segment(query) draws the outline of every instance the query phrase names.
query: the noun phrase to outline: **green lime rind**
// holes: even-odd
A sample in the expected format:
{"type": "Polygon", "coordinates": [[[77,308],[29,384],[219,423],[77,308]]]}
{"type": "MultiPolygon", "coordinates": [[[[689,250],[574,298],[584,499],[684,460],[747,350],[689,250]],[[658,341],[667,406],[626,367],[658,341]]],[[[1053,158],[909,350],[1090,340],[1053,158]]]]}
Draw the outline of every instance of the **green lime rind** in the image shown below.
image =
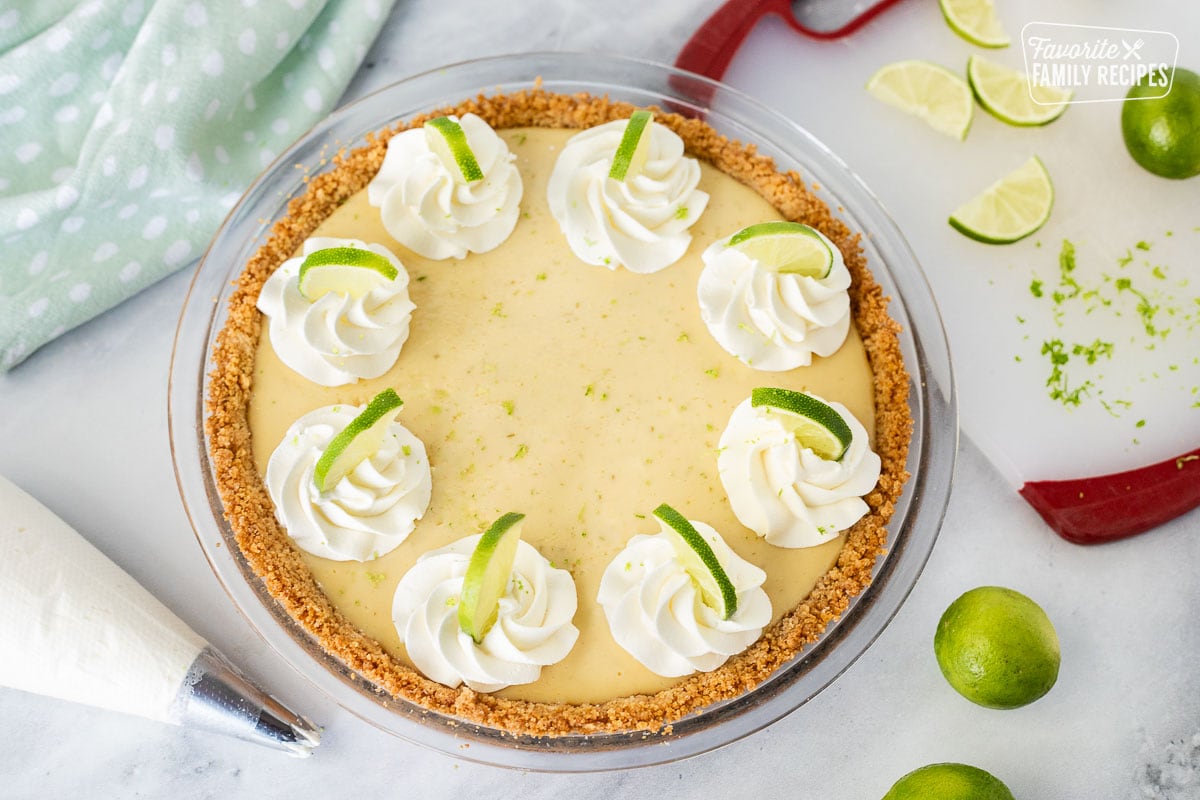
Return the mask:
{"type": "Polygon", "coordinates": [[[834,256],[831,247],[815,229],[801,223],[778,220],[754,224],[742,229],[729,238],[726,246],[738,249],[774,271],[784,274],[797,274],[820,279],[827,277],[832,270],[834,256]]]}
{"type": "Polygon", "coordinates": [[[663,503],[652,513],[677,534],[681,542],[676,548],[677,554],[689,575],[699,584],[704,601],[721,615],[722,619],[728,619],[736,614],[738,603],[736,590],[712,548],[690,521],[668,504],[663,503]]]}
{"type": "Polygon", "coordinates": [[[301,295],[312,302],[328,292],[335,291],[355,296],[363,295],[383,282],[394,280],[399,273],[398,269],[385,257],[373,251],[355,247],[331,247],[318,250],[306,256],[299,269],[298,276],[298,289],[301,295]]]}
{"type": "Polygon", "coordinates": [[[926,765],[906,774],[894,784],[881,800],[1014,800],[1014,796],[1005,784],[987,771],[967,764],[946,762],[926,765]]]}
{"type": "Polygon", "coordinates": [[[940,669],[952,688],[971,702],[992,709],[1012,709],[1030,704],[1048,693],[1057,680],[1061,661],[1060,644],[1054,627],[1043,609],[1026,595],[1011,589],[995,586],[981,586],[964,593],[948,606],[939,620],[933,642],[934,653],[940,669]]]}
{"type": "Polygon", "coordinates": [[[1053,90],[1048,87],[1042,89],[1046,94],[1055,93],[1061,94],[1061,99],[1052,103],[1035,103],[1029,95],[1028,77],[1024,74],[987,61],[977,56],[972,56],[968,59],[966,71],[968,82],[975,99],[985,111],[1005,124],[1018,127],[1039,127],[1047,125],[1061,117],[1074,93],[1070,91],[1053,90]],[[995,74],[1003,74],[1021,96],[1001,96],[988,89],[989,84],[997,84],[996,80],[989,80],[981,74],[981,70],[989,70],[995,74]]]}
{"type": "Polygon", "coordinates": [[[469,183],[484,179],[484,174],[469,145],[465,132],[458,122],[445,116],[430,119],[425,125],[434,129],[443,137],[455,162],[458,166],[464,180],[469,183]]]}
{"type": "Polygon", "coordinates": [[[792,427],[798,442],[826,460],[838,461],[843,458],[853,439],[852,429],[838,412],[818,398],[798,391],[775,387],[762,387],[751,390],[751,403],[752,407],[767,407],[791,413],[802,419],[793,421],[792,427]]]}
{"type": "Polygon", "coordinates": [[[507,589],[520,539],[522,521],[526,515],[518,512],[507,512],[495,521],[481,536],[469,560],[460,594],[458,608],[458,621],[461,630],[472,638],[477,644],[482,642],[497,619],[500,599],[507,589]]]}
{"type": "Polygon", "coordinates": [[[1007,47],[1011,44],[1011,38],[1003,30],[994,14],[994,9],[991,2],[978,2],[973,5],[985,7],[991,12],[990,17],[985,22],[995,28],[989,36],[975,26],[960,18],[953,7],[954,0],[939,0],[939,6],[946,23],[958,36],[969,42],[978,46],[990,49],[1001,49],[1007,47]]]}
{"type": "Polygon", "coordinates": [[[319,492],[324,492],[336,485],[347,474],[366,458],[377,451],[403,402],[393,389],[387,388],[374,397],[358,415],[330,441],[314,466],[314,482],[319,492]]]}
{"type": "Polygon", "coordinates": [[[299,275],[302,279],[305,274],[314,268],[326,266],[345,266],[360,267],[372,270],[390,280],[396,277],[398,270],[387,258],[373,251],[356,247],[330,247],[317,250],[306,256],[300,267],[299,275]]]}
{"type": "Polygon", "coordinates": [[[614,155],[608,177],[622,182],[626,179],[635,160],[635,156],[643,136],[652,118],[651,112],[640,108],[631,115],[626,126],[621,140],[614,155]]]}
{"type": "Polygon", "coordinates": [[[1052,181],[1044,165],[1037,156],[1033,156],[1012,172],[999,179],[952,213],[948,220],[952,227],[973,240],[989,244],[1009,244],[1025,238],[1037,231],[1047,222],[1054,206],[1055,193],[1052,181]]]}

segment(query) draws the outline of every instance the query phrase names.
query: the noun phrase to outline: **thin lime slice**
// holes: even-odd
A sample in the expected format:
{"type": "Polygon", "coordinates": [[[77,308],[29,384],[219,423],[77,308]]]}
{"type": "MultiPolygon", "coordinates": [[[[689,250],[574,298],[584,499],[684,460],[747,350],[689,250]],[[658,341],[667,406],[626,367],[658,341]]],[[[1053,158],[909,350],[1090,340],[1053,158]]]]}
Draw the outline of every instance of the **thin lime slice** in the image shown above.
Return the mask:
{"type": "Polygon", "coordinates": [[[968,61],[967,74],[969,84],[977,100],[984,109],[998,119],[1010,125],[1027,127],[1045,125],[1061,116],[1072,96],[1072,92],[1054,87],[1031,85],[1026,74],[978,56],[971,56],[968,61]]]}
{"type": "Polygon", "coordinates": [[[729,239],[728,246],[737,249],[766,267],[778,273],[793,273],[820,279],[826,277],[831,271],[834,260],[832,249],[816,230],[804,224],[786,221],[774,221],[751,225],[737,232],[729,239]]]}
{"type": "Polygon", "coordinates": [[[484,179],[483,172],[469,144],[465,133],[460,123],[449,117],[444,116],[432,119],[425,123],[426,141],[432,151],[437,154],[445,165],[456,164],[464,182],[470,183],[484,179]]]}
{"type": "Polygon", "coordinates": [[[663,503],[653,511],[654,515],[659,519],[676,535],[672,537],[677,557],[688,574],[699,586],[703,601],[724,619],[728,619],[737,612],[737,595],[736,590],[712,548],[691,522],[669,505],[663,503]]]}
{"type": "Polygon", "coordinates": [[[1054,202],[1054,191],[1050,177],[1040,159],[1034,156],[1017,169],[995,182],[978,195],[954,211],[949,220],[950,225],[968,237],[985,243],[1000,244],[1015,242],[1037,231],[1049,218],[1054,202]]]}
{"type": "Polygon", "coordinates": [[[938,131],[959,140],[965,139],[973,116],[974,104],[970,87],[961,77],[940,65],[918,60],[906,60],[886,65],[871,76],[866,86],[868,92],[879,100],[918,117],[938,131]]]}
{"type": "Polygon", "coordinates": [[[648,110],[637,110],[630,117],[613,159],[609,174],[610,178],[623,182],[627,177],[639,175],[647,158],[649,138],[648,133],[652,115],[648,110]]]}
{"type": "Polygon", "coordinates": [[[999,19],[995,10],[993,0],[938,0],[945,19],[950,28],[962,38],[978,46],[990,48],[1000,48],[1007,47],[1011,41],[999,19]]]}
{"type": "Polygon", "coordinates": [[[497,619],[500,598],[506,593],[519,543],[524,513],[508,512],[495,521],[482,535],[471,555],[464,578],[458,606],[458,619],[461,630],[480,643],[497,619]]]}
{"type": "Polygon", "coordinates": [[[316,463],[314,471],[314,481],[318,490],[324,492],[333,487],[360,463],[378,450],[404,402],[393,389],[388,388],[376,395],[358,415],[330,441],[316,463]]]}
{"type": "Polygon", "coordinates": [[[314,302],[328,292],[337,292],[353,297],[360,297],[394,279],[398,273],[397,268],[385,257],[373,251],[355,247],[332,247],[317,250],[306,256],[300,267],[298,288],[302,296],[314,302]]]}
{"type": "Polygon", "coordinates": [[[837,461],[841,459],[851,444],[853,436],[851,428],[839,413],[820,399],[801,392],[781,388],[765,387],[752,390],[751,405],[755,407],[767,407],[788,413],[788,426],[799,444],[826,460],[837,461]]]}

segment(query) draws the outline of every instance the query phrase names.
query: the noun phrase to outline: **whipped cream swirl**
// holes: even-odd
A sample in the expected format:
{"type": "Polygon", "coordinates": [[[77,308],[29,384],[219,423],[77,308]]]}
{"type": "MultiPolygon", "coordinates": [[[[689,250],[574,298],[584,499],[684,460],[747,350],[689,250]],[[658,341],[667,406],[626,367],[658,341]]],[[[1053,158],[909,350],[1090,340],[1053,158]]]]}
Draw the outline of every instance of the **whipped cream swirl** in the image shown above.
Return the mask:
{"type": "Polygon", "coordinates": [[[817,232],[833,254],[832,269],[824,278],[777,272],[722,240],[710,245],[701,256],[705,265],[698,282],[698,296],[702,318],[716,341],[728,352],[749,366],[764,371],[782,371],[810,364],[813,356],[829,356],[840,348],[848,333],[850,321],[849,287],[851,278],[838,247],[817,232]]]}
{"type": "Polygon", "coordinates": [[[675,555],[674,533],[666,529],[655,535],[636,534],[605,568],[597,598],[604,610],[612,634],[617,643],[651,671],[665,677],[679,677],[698,671],[712,671],[754,642],[773,616],[770,601],[762,587],[766,573],[737,555],[711,526],[692,520],[693,525],[711,547],[737,592],[737,611],[727,620],[703,601],[701,590],[675,555]]]}
{"type": "Polygon", "coordinates": [[[380,208],[383,226],[398,242],[429,259],[465,258],[469,252],[481,253],[494,249],[509,237],[518,220],[523,190],[522,179],[506,142],[481,117],[468,113],[458,120],[484,177],[468,183],[456,161],[445,159],[429,146],[427,136],[441,135],[423,128],[408,129],[390,138],[382,166],[367,187],[369,204],[380,208]]]}
{"type": "Polygon", "coordinates": [[[315,409],[294,422],[269,458],[265,480],[279,520],[297,546],[315,556],[338,561],[370,561],[391,551],[406,539],[429,506],[432,486],[431,471],[424,444],[401,424],[393,422],[379,449],[324,493],[318,491],[314,478],[315,465],[331,440],[361,412],[362,408],[344,404],[315,409]]]}
{"type": "Polygon", "coordinates": [[[841,415],[852,431],[852,441],[840,461],[827,460],[797,442],[789,420],[791,413],[766,406],[753,407],[748,398],[735,409],[719,442],[718,471],[732,508],[739,521],[774,545],[789,548],[809,547],[827,542],[862,518],[870,510],[862,498],[874,489],[880,475],[881,459],[870,449],[867,430],[840,402],[823,401],[841,415]]]}
{"type": "Polygon", "coordinates": [[[286,365],[309,380],[324,386],[338,386],[380,376],[393,366],[408,337],[412,313],[415,308],[408,294],[409,275],[400,260],[386,247],[353,239],[314,237],[305,241],[301,255],[286,261],[270,275],[262,287],[256,305],[269,319],[268,333],[274,351],[286,365]],[[299,291],[299,271],[304,258],[315,251],[334,247],[354,247],[370,250],[386,258],[397,270],[396,277],[358,297],[331,290],[312,302],[299,291]]]}
{"type": "Polygon", "coordinates": [[[543,667],[561,661],[571,650],[580,632],[571,622],[578,605],[574,581],[567,571],[555,568],[529,543],[520,541],[506,592],[500,599],[497,619],[479,644],[459,627],[458,604],[467,567],[480,535],[473,535],[421,556],[400,581],[393,600],[393,622],[414,666],[430,679],[453,688],[463,683],[478,692],[493,692],[511,685],[531,683],[539,678],[543,667]]]}
{"type": "Polygon", "coordinates": [[[651,120],[642,135],[649,137],[646,163],[640,173],[619,181],[608,178],[614,156],[624,134],[627,120],[614,120],[572,136],[557,159],[547,187],[550,211],[563,231],[574,254],[586,263],[615,269],[620,265],[635,273],[654,273],[676,262],[688,248],[692,238],[688,229],[700,216],[708,202],[708,194],[697,189],[701,173],[697,160],[684,156],[683,140],[668,128],[651,120]]]}

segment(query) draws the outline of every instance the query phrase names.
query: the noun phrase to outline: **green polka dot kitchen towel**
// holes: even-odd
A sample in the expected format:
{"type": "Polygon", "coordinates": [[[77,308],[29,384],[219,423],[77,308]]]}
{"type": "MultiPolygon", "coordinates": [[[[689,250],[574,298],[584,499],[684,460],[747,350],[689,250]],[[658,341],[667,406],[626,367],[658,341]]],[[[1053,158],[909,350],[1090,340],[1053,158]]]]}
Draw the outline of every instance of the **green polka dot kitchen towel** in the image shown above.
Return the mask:
{"type": "Polygon", "coordinates": [[[243,190],[275,156],[331,110],[356,71],[395,0],[0,0],[0,238],[5,256],[0,262],[0,371],[11,368],[45,342],[108,309],[171,272],[194,262],[243,190]]]}

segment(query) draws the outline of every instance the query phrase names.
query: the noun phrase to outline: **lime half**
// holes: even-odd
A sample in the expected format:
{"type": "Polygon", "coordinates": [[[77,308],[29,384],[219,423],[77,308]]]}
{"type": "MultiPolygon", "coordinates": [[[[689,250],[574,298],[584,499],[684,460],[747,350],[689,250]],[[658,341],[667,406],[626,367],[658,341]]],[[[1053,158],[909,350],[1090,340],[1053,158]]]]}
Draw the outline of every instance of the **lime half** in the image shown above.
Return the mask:
{"type": "Polygon", "coordinates": [[[712,548],[691,522],[669,505],[663,503],[653,511],[654,515],[663,522],[674,535],[672,540],[675,547],[677,557],[687,573],[699,585],[703,601],[724,619],[728,619],[737,612],[737,595],[736,590],[712,548]]]}
{"type": "Polygon", "coordinates": [[[507,590],[519,543],[524,513],[508,512],[495,521],[481,536],[470,558],[464,578],[458,606],[458,619],[461,630],[472,637],[476,643],[481,643],[497,618],[500,599],[507,590]]]}
{"type": "Polygon", "coordinates": [[[387,258],[373,251],[356,247],[332,247],[316,250],[304,258],[299,270],[298,289],[303,297],[314,302],[326,293],[335,292],[354,297],[360,297],[396,278],[398,270],[387,258]]]}
{"type": "Polygon", "coordinates": [[[946,22],[954,32],[964,39],[978,46],[990,48],[1002,48],[1010,45],[1010,40],[1001,23],[995,10],[993,0],[939,0],[939,4],[946,22]]]}
{"type": "Polygon", "coordinates": [[[609,174],[610,178],[623,182],[627,177],[639,175],[647,158],[649,146],[649,127],[652,120],[652,113],[646,110],[637,110],[632,114],[627,123],[621,140],[614,155],[609,174]]]}
{"type": "Polygon", "coordinates": [[[1040,159],[1034,156],[1017,169],[995,182],[978,195],[954,211],[949,220],[950,225],[971,239],[991,244],[1003,244],[1015,242],[1037,231],[1049,218],[1054,202],[1054,191],[1050,177],[1040,159]]]}
{"type": "Polygon", "coordinates": [[[848,449],[853,437],[851,428],[839,413],[821,400],[809,394],[781,388],[765,387],[752,390],[751,405],[755,407],[767,407],[787,413],[787,423],[800,445],[811,450],[823,459],[835,461],[840,460],[848,449]]]}
{"type": "Polygon", "coordinates": [[[960,140],[965,139],[972,119],[974,104],[970,87],[961,77],[940,65],[920,60],[906,60],[887,65],[879,69],[867,82],[867,91],[879,100],[918,117],[940,132],[960,140]]]}
{"type": "Polygon", "coordinates": [[[484,175],[461,125],[457,120],[445,116],[432,119],[425,123],[426,141],[431,150],[438,155],[444,164],[456,164],[464,181],[469,183],[482,180],[484,175]]]}
{"type": "Polygon", "coordinates": [[[728,246],[736,249],[773,271],[780,273],[793,273],[820,279],[829,275],[834,261],[832,249],[816,230],[804,224],[786,221],[772,221],[749,226],[737,232],[729,239],[728,246]]]}
{"type": "Polygon", "coordinates": [[[967,72],[968,82],[977,100],[984,109],[998,119],[1010,125],[1027,127],[1045,125],[1061,116],[1072,96],[1072,92],[1054,87],[1032,85],[1026,74],[978,56],[973,56],[968,59],[967,72]]]}
{"type": "Polygon", "coordinates": [[[378,450],[403,404],[401,399],[393,389],[388,388],[376,395],[358,415],[330,441],[316,463],[314,471],[314,481],[318,490],[323,492],[333,487],[359,464],[378,450]]]}

